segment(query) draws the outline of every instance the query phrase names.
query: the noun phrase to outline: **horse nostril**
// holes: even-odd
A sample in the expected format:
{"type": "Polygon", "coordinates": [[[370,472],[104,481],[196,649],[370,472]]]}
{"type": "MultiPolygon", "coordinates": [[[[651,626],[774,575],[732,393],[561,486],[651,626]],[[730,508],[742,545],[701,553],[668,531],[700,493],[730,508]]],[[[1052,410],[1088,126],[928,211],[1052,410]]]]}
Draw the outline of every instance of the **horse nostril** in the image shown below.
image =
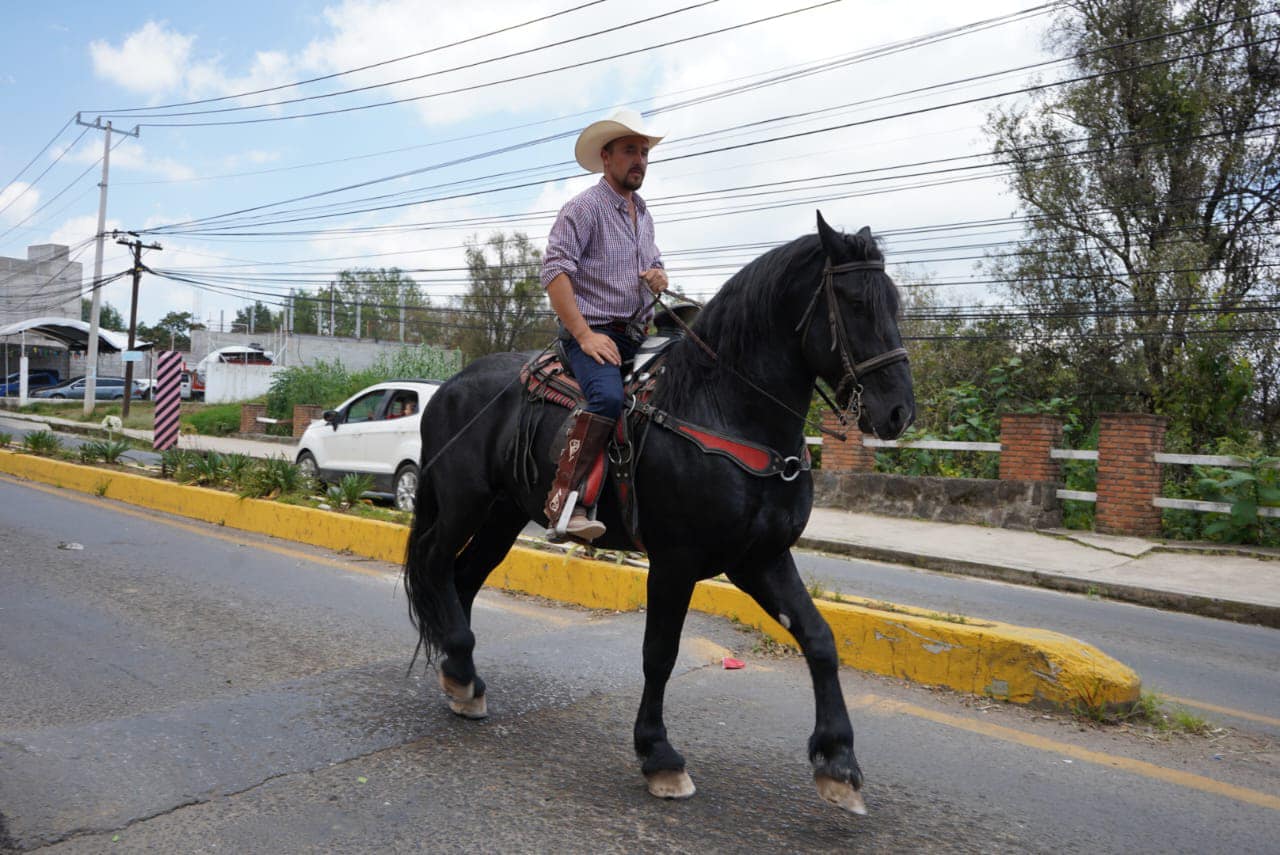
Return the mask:
{"type": "Polygon", "coordinates": [[[890,426],[893,432],[892,436],[897,437],[908,427],[912,419],[912,413],[906,406],[898,405],[893,408],[890,414],[890,426]]]}

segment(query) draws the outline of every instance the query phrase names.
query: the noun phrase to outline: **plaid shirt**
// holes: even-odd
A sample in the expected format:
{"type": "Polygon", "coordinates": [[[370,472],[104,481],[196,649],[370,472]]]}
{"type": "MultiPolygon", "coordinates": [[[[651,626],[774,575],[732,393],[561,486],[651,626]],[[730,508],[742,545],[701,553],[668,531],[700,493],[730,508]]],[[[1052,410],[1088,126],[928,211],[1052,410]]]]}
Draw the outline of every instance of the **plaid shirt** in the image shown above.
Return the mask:
{"type": "Polygon", "coordinates": [[[633,194],[637,215],[637,226],[633,227],[627,201],[602,178],[597,184],[574,197],[562,207],[550,233],[541,271],[541,283],[545,289],[560,272],[567,274],[572,284],[576,304],[589,326],[632,319],[647,322],[653,312],[645,310],[651,300],[650,292],[638,275],[651,268],[664,266],[655,242],[653,221],[641,196],[633,194]]]}

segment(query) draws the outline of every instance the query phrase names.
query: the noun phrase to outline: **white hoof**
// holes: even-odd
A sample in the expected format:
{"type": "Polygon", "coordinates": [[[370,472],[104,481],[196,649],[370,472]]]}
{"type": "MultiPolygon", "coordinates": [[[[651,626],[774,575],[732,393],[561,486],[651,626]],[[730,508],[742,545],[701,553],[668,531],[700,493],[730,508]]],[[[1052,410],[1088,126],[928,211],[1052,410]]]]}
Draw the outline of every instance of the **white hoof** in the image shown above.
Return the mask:
{"type": "Polygon", "coordinates": [[[475,686],[474,682],[464,685],[446,676],[442,671],[438,673],[441,687],[447,698],[450,709],[457,715],[474,720],[483,719],[488,716],[485,696],[475,696],[475,686]]]}
{"type": "Polygon", "coordinates": [[[815,784],[822,799],[856,815],[867,815],[867,808],[859,790],[855,789],[849,782],[837,780],[825,775],[815,774],[815,784]]]}
{"type": "Polygon", "coordinates": [[[448,677],[442,672],[438,672],[440,686],[450,701],[468,702],[474,698],[474,682],[464,685],[448,677]]]}
{"type": "Polygon", "coordinates": [[[686,799],[696,794],[696,789],[689,775],[683,770],[676,771],[664,770],[646,775],[646,779],[649,792],[656,797],[666,799],[686,799]]]}
{"type": "Polygon", "coordinates": [[[449,699],[449,707],[454,713],[465,718],[476,720],[487,718],[487,707],[485,695],[464,701],[449,699]]]}

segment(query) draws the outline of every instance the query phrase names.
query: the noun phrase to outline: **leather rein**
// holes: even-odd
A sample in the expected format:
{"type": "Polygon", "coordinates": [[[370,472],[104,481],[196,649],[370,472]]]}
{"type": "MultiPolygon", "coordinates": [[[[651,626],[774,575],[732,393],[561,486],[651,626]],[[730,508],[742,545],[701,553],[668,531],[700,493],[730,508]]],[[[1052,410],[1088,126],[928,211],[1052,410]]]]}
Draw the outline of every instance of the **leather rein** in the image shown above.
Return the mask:
{"type": "MultiPolygon", "coordinates": [[[[884,271],[884,262],[875,260],[847,262],[833,266],[828,259],[824,267],[822,279],[795,329],[801,336],[802,345],[807,336],[820,295],[826,295],[828,323],[832,341],[831,350],[839,350],[845,373],[835,391],[837,400],[846,387],[850,388],[848,405],[842,408],[832,400],[820,386],[816,386],[819,393],[835,414],[842,427],[856,426],[861,414],[863,388],[860,380],[874,371],[899,361],[907,361],[908,354],[905,348],[898,347],[860,362],[854,361],[847,333],[839,314],[834,282],[836,274],[865,270],[884,271]]],[[[842,441],[847,440],[847,435],[814,422],[805,414],[798,412],[731,366],[725,366],[732,373],[751,388],[820,432],[842,441]]],[[[686,335],[700,347],[712,360],[719,361],[716,352],[690,328],[675,312],[667,311],[686,335]]],[[[654,303],[661,303],[661,294],[655,297],[654,303]]]]}

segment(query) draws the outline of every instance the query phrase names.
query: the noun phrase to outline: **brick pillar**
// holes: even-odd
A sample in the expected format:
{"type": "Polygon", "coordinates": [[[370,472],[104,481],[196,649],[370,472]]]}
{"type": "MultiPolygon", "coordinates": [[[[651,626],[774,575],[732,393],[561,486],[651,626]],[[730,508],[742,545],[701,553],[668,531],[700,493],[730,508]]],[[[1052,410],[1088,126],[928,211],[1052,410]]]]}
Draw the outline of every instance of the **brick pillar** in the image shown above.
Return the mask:
{"type": "Polygon", "coordinates": [[[265,416],[266,412],[266,406],[262,404],[243,404],[241,410],[240,426],[239,431],[242,434],[255,433],[261,433],[263,426],[257,423],[256,419],[261,416],[265,416]]]}
{"type": "Polygon", "coordinates": [[[321,418],[325,409],[323,406],[313,405],[295,405],[293,410],[292,425],[293,436],[297,438],[301,436],[313,421],[321,418]]]}
{"type": "MultiPolygon", "coordinates": [[[[843,442],[828,435],[823,436],[821,468],[825,471],[840,472],[860,472],[869,473],[875,470],[875,450],[862,445],[863,434],[854,426],[848,433],[848,440],[843,442]]],[[[823,426],[832,430],[843,430],[833,412],[824,411],[822,421],[823,426]]]]}
{"type": "Polygon", "coordinates": [[[1001,421],[1001,446],[999,480],[1011,480],[1057,482],[1061,480],[1060,464],[1050,456],[1050,451],[1061,442],[1063,423],[1062,417],[1040,414],[1003,414],[1001,421]]]}
{"type": "Polygon", "coordinates": [[[1101,415],[1097,475],[1097,499],[1094,530],[1105,533],[1152,537],[1159,535],[1161,527],[1161,510],[1152,505],[1152,500],[1162,494],[1162,466],[1154,461],[1154,455],[1162,451],[1167,418],[1153,415],[1128,413],[1101,415]]]}

